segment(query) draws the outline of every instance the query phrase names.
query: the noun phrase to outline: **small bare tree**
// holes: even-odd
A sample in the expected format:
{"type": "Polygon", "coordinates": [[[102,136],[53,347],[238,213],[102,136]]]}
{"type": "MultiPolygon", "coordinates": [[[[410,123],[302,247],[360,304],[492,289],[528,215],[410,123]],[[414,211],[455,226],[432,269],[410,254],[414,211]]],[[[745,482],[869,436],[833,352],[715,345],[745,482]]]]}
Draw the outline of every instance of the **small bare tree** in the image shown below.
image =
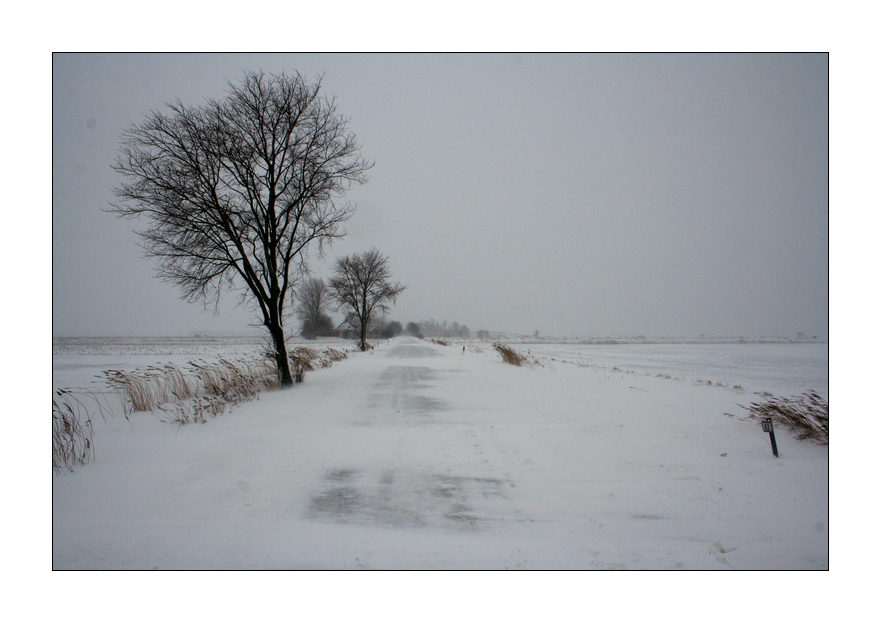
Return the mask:
{"type": "Polygon", "coordinates": [[[301,335],[309,339],[322,335],[330,335],[333,330],[333,322],[326,312],[330,294],[322,278],[311,278],[304,281],[298,292],[299,306],[297,310],[297,314],[302,323],[301,335]]]}
{"type": "Polygon", "coordinates": [[[380,253],[377,248],[362,253],[358,253],[338,259],[335,266],[335,273],[329,282],[330,295],[337,301],[339,310],[353,313],[360,323],[359,345],[362,351],[367,350],[366,335],[369,323],[375,312],[388,312],[390,306],[406,288],[399,283],[390,283],[391,272],[388,267],[388,258],[380,253]]]}
{"type": "Polygon", "coordinates": [[[243,302],[253,303],[273,342],[281,386],[293,384],[285,342],[284,320],[290,315],[295,286],[307,270],[307,253],[314,242],[321,257],[324,245],[345,234],[340,225],[351,216],[352,206],[339,202],[351,185],[364,183],[370,164],[360,156],[360,148],[343,117],[337,113],[334,100],[320,95],[320,81],[310,85],[303,77],[247,72],[241,85],[229,85],[228,95],[222,100],[209,100],[202,106],[187,106],[178,101],[168,104],[170,115],[153,111],[123,133],[120,152],[113,167],[125,180],[114,192],[121,202],[112,204],[110,211],[122,217],[145,217],[149,226],[139,232],[147,255],[158,259],[159,277],[183,289],[183,299],[216,309],[222,290],[241,290],[243,302]]]}

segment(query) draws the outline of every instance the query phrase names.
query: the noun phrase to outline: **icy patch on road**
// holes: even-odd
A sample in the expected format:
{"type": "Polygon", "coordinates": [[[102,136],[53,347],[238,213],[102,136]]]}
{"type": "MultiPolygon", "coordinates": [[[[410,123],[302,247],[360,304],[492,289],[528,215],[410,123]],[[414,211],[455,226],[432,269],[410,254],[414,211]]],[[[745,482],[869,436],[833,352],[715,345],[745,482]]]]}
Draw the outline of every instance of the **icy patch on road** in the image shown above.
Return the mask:
{"type": "Polygon", "coordinates": [[[434,357],[441,356],[436,350],[428,346],[409,344],[402,344],[396,346],[389,350],[386,356],[392,358],[413,358],[434,357]]]}
{"type": "Polygon", "coordinates": [[[438,372],[423,366],[389,366],[380,373],[368,398],[368,404],[372,411],[358,424],[368,425],[375,421],[385,424],[396,423],[419,423],[430,419],[431,414],[448,408],[448,403],[444,400],[427,395],[423,392],[430,389],[433,381],[438,380],[438,372]],[[415,422],[407,417],[413,415],[420,416],[415,422]]]}
{"type": "Polygon", "coordinates": [[[448,475],[401,469],[388,469],[376,472],[353,469],[334,468],[326,472],[316,491],[312,493],[306,518],[311,520],[376,525],[391,527],[430,528],[445,530],[482,530],[492,525],[513,519],[523,520],[510,503],[510,492],[516,485],[508,479],[448,475]]]}

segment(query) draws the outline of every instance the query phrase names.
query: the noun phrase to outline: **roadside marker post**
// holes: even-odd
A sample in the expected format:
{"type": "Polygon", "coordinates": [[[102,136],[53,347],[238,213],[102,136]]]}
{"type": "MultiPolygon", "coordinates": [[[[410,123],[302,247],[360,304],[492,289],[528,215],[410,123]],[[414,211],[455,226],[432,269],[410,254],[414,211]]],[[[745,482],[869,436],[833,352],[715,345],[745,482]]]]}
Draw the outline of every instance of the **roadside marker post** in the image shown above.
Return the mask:
{"type": "Polygon", "coordinates": [[[762,427],[763,431],[769,433],[773,452],[775,457],[779,457],[779,456],[774,429],[773,422],[771,418],[767,418],[762,421],[762,427]]]}

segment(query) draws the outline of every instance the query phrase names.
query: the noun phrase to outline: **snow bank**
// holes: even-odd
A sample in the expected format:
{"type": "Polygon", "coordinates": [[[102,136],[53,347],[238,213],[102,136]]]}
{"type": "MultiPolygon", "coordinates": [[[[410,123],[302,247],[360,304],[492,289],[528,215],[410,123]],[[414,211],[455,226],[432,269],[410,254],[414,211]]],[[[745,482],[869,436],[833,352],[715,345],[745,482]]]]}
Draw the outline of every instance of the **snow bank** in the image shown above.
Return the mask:
{"type": "MultiPolygon", "coordinates": [[[[545,366],[533,370],[505,365],[486,343],[445,346],[402,337],[307,375],[306,382],[289,390],[266,393],[203,426],[170,427],[147,413],[95,423],[96,462],[53,478],[53,568],[64,569],[828,569],[828,449],[778,433],[781,458],[775,459],[760,426],[726,417],[750,398],[729,387],[675,381],[655,372],[565,362],[545,349],[545,366]]],[[[61,369],[87,354],[56,355],[52,365],[61,369]]]]}

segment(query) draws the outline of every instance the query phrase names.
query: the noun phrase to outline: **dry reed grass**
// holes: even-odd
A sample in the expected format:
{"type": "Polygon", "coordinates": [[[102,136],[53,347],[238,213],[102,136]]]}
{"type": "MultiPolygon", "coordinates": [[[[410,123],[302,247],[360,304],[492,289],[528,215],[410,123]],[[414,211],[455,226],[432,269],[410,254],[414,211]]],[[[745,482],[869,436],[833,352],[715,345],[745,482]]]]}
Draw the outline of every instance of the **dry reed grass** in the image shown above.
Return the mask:
{"type": "Polygon", "coordinates": [[[503,361],[511,365],[528,367],[533,369],[542,365],[534,356],[523,354],[509,346],[496,342],[492,346],[501,356],[503,361]]]}
{"type": "Polygon", "coordinates": [[[89,388],[61,388],[54,391],[52,414],[53,470],[57,475],[64,470],[73,471],[75,466],[88,464],[95,456],[92,420],[92,411],[97,412],[106,421],[108,415],[112,415],[112,411],[103,396],[89,388]]]}
{"type": "Polygon", "coordinates": [[[770,418],[777,424],[791,428],[797,440],[810,440],[823,445],[828,445],[829,441],[828,414],[828,403],[813,390],[808,390],[801,395],[790,398],[776,397],[766,392],[758,393],[765,400],[751,403],[749,407],[740,406],[748,411],[748,419],[759,420],[770,418]]]}
{"type": "Polygon", "coordinates": [[[210,363],[203,360],[189,361],[183,369],[171,364],[132,371],[118,370],[108,370],[103,373],[107,386],[116,392],[119,397],[126,415],[132,412],[153,412],[161,421],[181,425],[192,423],[205,423],[209,417],[215,417],[226,412],[227,408],[258,397],[261,390],[275,388],[278,382],[276,366],[269,357],[235,360],[220,359],[216,362],[210,363]]]}
{"type": "Polygon", "coordinates": [[[299,383],[304,381],[306,371],[312,371],[315,369],[313,362],[319,357],[314,350],[307,347],[297,347],[288,355],[290,360],[295,382],[299,383]]]}
{"type": "Polygon", "coordinates": [[[348,356],[348,352],[343,350],[339,350],[332,348],[326,348],[323,352],[318,360],[318,366],[321,368],[326,368],[331,366],[337,362],[346,359],[348,356]]]}
{"type": "MultiPolygon", "coordinates": [[[[203,360],[190,361],[183,368],[170,364],[132,371],[108,370],[103,373],[106,384],[119,395],[125,415],[133,412],[154,412],[161,421],[180,425],[192,423],[205,423],[210,418],[218,416],[243,402],[259,398],[260,391],[275,389],[278,385],[278,376],[273,354],[266,354],[262,357],[246,358],[233,360],[223,359],[210,363],[203,360]]],[[[289,354],[295,381],[302,382],[307,371],[328,367],[348,356],[348,352],[330,348],[320,353],[310,348],[298,347],[289,354]]]]}
{"type": "Polygon", "coordinates": [[[205,424],[210,417],[216,417],[225,413],[228,405],[227,399],[216,395],[197,396],[158,408],[157,416],[160,421],[180,426],[192,423],[205,424]]]}
{"type": "MultiPolygon", "coordinates": [[[[119,399],[126,420],[132,412],[152,412],[161,422],[177,424],[203,423],[246,401],[259,398],[259,391],[273,389],[278,385],[277,371],[272,354],[259,358],[232,360],[223,359],[211,364],[203,360],[191,361],[183,369],[171,364],[132,371],[108,370],[103,372],[104,382],[119,399]]],[[[66,388],[55,390],[52,409],[53,471],[59,473],[94,460],[92,413],[100,414],[105,421],[113,412],[104,395],[88,388],[66,388]]],[[[348,357],[347,351],[330,348],[319,354],[309,348],[297,348],[291,356],[301,382],[306,370],[330,367],[334,363],[348,357]]]]}
{"type": "Polygon", "coordinates": [[[327,348],[320,353],[308,347],[296,347],[289,356],[294,373],[295,381],[300,383],[304,380],[306,372],[329,367],[334,363],[348,357],[348,351],[327,348]]]}
{"type": "Polygon", "coordinates": [[[60,388],[53,399],[52,424],[52,433],[53,449],[52,453],[53,471],[57,474],[65,469],[72,471],[76,465],[84,465],[94,458],[93,431],[90,415],[79,399],[60,388]]]}

